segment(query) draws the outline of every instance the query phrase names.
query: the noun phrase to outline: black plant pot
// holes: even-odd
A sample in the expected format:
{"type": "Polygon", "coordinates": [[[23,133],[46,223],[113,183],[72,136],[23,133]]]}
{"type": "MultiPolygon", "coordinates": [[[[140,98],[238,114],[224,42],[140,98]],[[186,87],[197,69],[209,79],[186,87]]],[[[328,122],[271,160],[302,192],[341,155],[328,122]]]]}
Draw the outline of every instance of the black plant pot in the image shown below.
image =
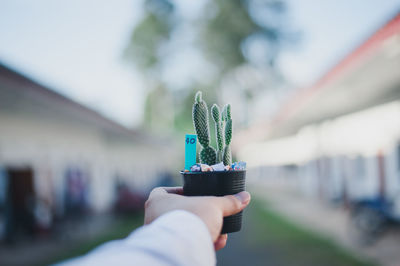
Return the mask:
{"type": "MultiPolygon", "coordinates": [[[[235,194],[245,190],[245,180],[246,170],[239,170],[237,171],[224,171],[202,172],[181,172],[183,179],[183,192],[185,196],[222,196],[235,194]]],[[[230,233],[240,231],[242,223],[242,212],[224,218],[221,234],[230,233]]]]}

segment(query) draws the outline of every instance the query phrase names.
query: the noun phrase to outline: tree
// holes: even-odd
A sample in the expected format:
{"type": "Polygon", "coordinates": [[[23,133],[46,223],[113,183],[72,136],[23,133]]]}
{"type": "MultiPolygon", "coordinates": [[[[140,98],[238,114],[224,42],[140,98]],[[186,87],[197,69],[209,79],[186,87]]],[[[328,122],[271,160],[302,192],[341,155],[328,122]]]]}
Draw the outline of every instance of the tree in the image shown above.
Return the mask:
{"type": "Polygon", "coordinates": [[[173,20],[174,6],[169,0],[146,0],[144,3],[144,10],[145,14],[142,20],[134,29],[131,35],[130,41],[124,52],[126,58],[134,63],[139,68],[142,73],[156,71],[160,60],[158,53],[161,46],[168,41],[174,26],[173,20]]]}
{"type": "Polygon", "coordinates": [[[221,73],[225,73],[234,68],[247,62],[255,64],[273,64],[279,54],[278,48],[289,37],[283,26],[283,21],[286,10],[286,6],[284,2],[280,0],[241,0],[237,1],[217,0],[211,2],[207,8],[206,14],[218,9],[217,14],[206,21],[201,34],[202,46],[207,56],[217,64],[221,73]],[[256,43],[262,43],[269,52],[263,56],[262,61],[252,57],[249,49],[256,43]]]}
{"type": "MultiPolygon", "coordinates": [[[[180,14],[179,7],[170,0],[145,0],[144,5],[145,14],[142,20],[133,30],[130,42],[125,51],[126,56],[146,77],[151,83],[149,87],[151,100],[147,100],[147,104],[158,105],[157,101],[165,101],[162,97],[154,95],[160,87],[166,88],[172,94],[170,107],[174,108],[175,128],[183,131],[189,124],[190,116],[186,115],[188,121],[181,122],[176,120],[184,119],[184,114],[188,114],[187,106],[191,106],[193,92],[199,84],[193,81],[185,89],[191,92],[180,93],[164,79],[165,74],[172,66],[168,63],[181,52],[185,45],[190,45],[202,54],[209,65],[213,66],[213,74],[211,78],[204,78],[204,82],[200,86],[206,89],[212,87],[218,86],[223,77],[227,75],[236,68],[246,64],[251,64],[255,66],[273,66],[281,48],[289,36],[286,30],[285,21],[286,6],[284,0],[221,0],[209,1],[202,10],[201,14],[195,21],[189,20],[180,14]],[[176,45],[171,48],[171,42],[182,37],[187,31],[182,30],[183,25],[190,28],[195,37],[193,42],[176,45]],[[185,110],[179,109],[178,106],[186,106],[185,110]],[[262,52],[253,53],[257,49],[262,52]],[[173,97],[178,93],[179,97],[173,97]]],[[[212,97],[211,101],[216,101],[216,91],[208,89],[212,97]]],[[[147,105],[146,112],[161,111],[147,105]]],[[[194,74],[202,76],[202,68],[194,74]]],[[[155,118],[159,116],[152,114],[145,115],[155,118]]]]}

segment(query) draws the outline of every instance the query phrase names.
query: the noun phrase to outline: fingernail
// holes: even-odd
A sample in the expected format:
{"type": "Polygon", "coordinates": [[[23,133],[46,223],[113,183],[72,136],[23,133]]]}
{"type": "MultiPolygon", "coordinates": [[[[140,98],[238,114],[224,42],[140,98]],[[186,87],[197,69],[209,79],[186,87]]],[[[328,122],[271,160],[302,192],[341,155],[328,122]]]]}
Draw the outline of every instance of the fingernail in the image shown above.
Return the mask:
{"type": "Polygon", "coordinates": [[[247,191],[243,191],[241,192],[234,195],[234,196],[240,200],[242,204],[247,204],[250,200],[251,196],[250,195],[247,191]]]}

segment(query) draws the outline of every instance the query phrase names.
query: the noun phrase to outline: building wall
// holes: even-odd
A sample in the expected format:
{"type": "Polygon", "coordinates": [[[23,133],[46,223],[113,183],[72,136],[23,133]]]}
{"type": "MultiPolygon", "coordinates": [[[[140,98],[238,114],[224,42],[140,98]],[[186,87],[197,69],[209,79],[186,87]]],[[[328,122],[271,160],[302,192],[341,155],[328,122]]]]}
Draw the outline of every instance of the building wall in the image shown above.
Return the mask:
{"type": "MultiPolygon", "coordinates": [[[[89,204],[95,211],[103,211],[109,208],[113,201],[116,178],[141,191],[148,190],[156,181],[158,171],[162,171],[165,154],[161,149],[157,151],[153,148],[139,142],[140,140],[127,139],[116,134],[108,133],[94,126],[61,119],[57,115],[44,117],[34,113],[21,113],[15,112],[0,112],[0,164],[3,168],[12,167],[16,168],[31,167],[34,172],[34,184],[37,195],[59,206],[63,206],[66,182],[65,177],[68,168],[79,169],[89,178],[89,204]]],[[[61,213],[63,208],[57,208],[61,213]]]]}
{"type": "Polygon", "coordinates": [[[383,194],[388,200],[394,203],[399,219],[400,216],[400,101],[389,103],[369,108],[362,111],[333,119],[322,121],[321,123],[305,126],[295,135],[280,139],[276,139],[260,143],[254,143],[243,147],[239,152],[239,157],[248,162],[249,172],[249,181],[258,182],[265,179],[274,184],[278,183],[273,179],[283,179],[279,173],[289,165],[297,167],[297,173],[292,172],[292,178],[286,178],[286,186],[297,185],[297,190],[308,196],[330,200],[352,201],[378,198],[383,194]]]}

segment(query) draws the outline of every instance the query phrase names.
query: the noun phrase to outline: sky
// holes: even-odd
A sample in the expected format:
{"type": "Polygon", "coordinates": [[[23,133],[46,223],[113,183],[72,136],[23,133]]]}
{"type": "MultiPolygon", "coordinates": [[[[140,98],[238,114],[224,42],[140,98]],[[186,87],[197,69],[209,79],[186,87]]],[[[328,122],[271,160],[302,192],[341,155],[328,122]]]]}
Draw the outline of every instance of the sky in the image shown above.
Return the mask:
{"type": "Polygon", "coordinates": [[[122,58],[122,52],[128,41],[132,28],[140,17],[140,1],[120,0],[115,1],[99,0],[71,0],[65,1],[43,0],[32,1],[28,0],[1,0],[0,5],[0,61],[23,73],[45,85],[77,101],[86,105],[127,126],[134,126],[139,122],[143,109],[143,87],[139,76],[135,75],[130,66],[122,58]]]}
{"type": "MultiPolygon", "coordinates": [[[[128,42],[130,34],[134,26],[141,18],[141,0],[73,0],[65,1],[43,0],[1,0],[0,5],[0,62],[5,64],[64,95],[87,106],[128,127],[138,126],[142,118],[145,96],[145,86],[143,80],[122,57],[123,50],[128,42]]],[[[301,32],[301,40],[297,46],[292,47],[283,53],[278,63],[279,68],[287,79],[298,87],[308,86],[329,69],[382,25],[400,9],[400,0],[300,0],[288,0],[290,23],[301,32]]],[[[196,16],[204,1],[188,1],[178,0],[186,16],[196,16]]],[[[187,68],[183,67],[174,69],[170,76],[175,79],[187,68]]],[[[188,52],[187,58],[198,56],[188,52]]]]}
{"type": "Polygon", "coordinates": [[[282,56],[279,63],[282,71],[289,80],[298,86],[308,86],[336,64],[345,56],[368,38],[373,33],[382,26],[400,10],[400,0],[327,0],[323,1],[315,0],[290,0],[289,3],[293,24],[301,32],[302,38],[297,47],[285,52],[282,56]]]}

